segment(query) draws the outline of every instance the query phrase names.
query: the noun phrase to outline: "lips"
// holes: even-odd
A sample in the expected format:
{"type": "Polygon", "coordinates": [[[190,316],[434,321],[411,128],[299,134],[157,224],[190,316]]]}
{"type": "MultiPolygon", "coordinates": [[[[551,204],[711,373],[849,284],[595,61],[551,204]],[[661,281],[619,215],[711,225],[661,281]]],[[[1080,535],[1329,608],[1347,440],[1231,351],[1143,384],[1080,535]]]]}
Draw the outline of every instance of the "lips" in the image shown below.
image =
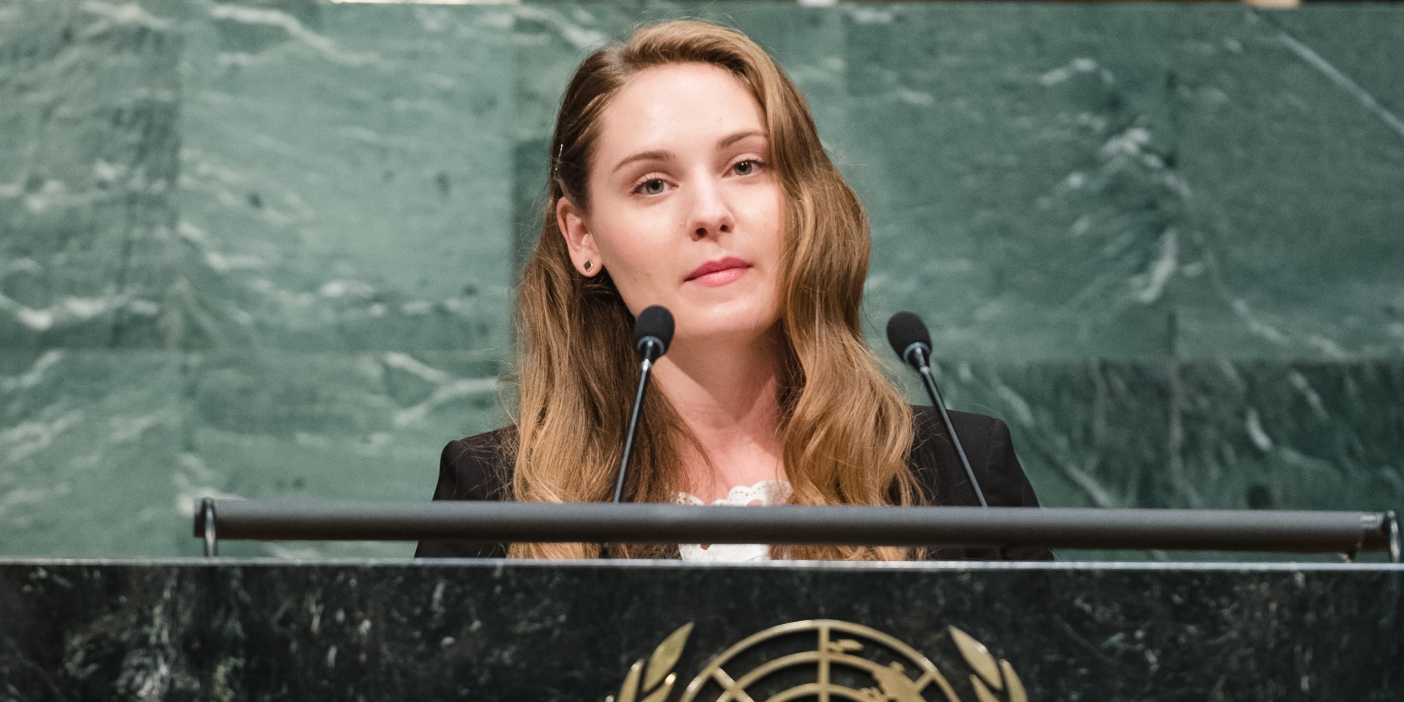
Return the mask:
{"type": "Polygon", "coordinates": [[[719,260],[706,262],[693,271],[686,277],[685,282],[692,282],[708,286],[715,286],[724,285],[741,277],[752,265],[736,257],[727,257],[719,260]]]}

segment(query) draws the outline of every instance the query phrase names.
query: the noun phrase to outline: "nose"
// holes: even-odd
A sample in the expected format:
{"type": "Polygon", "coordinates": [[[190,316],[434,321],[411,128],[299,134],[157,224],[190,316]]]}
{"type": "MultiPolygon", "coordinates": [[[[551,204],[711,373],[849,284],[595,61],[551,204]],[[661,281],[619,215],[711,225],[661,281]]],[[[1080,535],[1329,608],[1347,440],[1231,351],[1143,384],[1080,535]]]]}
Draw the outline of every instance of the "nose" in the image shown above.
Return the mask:
{"type": "Polygon", "coordinates": [[[735,226],[734,217],[721,185],[713,177],[695,179],[690,202],[688,229],[692,240],[699,240],[722,233],[730,233],[735,226]]]}

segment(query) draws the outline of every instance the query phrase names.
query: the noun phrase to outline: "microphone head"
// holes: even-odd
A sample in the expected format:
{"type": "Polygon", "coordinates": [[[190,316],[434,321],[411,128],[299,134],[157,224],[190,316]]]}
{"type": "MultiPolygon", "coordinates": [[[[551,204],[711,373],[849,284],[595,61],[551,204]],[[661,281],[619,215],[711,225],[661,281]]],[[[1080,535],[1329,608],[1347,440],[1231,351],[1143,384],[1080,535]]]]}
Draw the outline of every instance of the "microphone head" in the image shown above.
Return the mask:
{"type": "Polygon", "coordinates": [[[893,349],[904,362],[915,366],[909,354],[915,345],[922,347],[925,354],[929,356],[931,349],[931,340],[929,332],[926,326],[916,314],[905,311],[894,314],[889,320],[886,331],[888,340],[893,349]]]}
{"type": "Polygon", "coordinates": [[[651,340],[656,344],[657,352],[654,358],[664,355],[670,346],[674,331],[674,320],[672,315],[665,307],[654,305],[643,310],[637,317],[634,332],[634,341],[636,352],[645,353],[647,346],[647,342],[651,340]]]}

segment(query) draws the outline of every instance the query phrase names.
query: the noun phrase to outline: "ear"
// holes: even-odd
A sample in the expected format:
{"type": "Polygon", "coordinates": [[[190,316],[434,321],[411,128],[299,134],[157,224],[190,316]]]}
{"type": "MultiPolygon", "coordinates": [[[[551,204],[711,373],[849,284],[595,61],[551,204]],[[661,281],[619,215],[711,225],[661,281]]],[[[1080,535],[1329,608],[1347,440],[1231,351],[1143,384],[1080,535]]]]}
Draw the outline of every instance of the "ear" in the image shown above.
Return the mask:
{"type": "Polygon", "coordinates": [[[586,277],[593,277],[603,269],[602,261],[593,236],[584,217],[584,213],[567,198],[563,197],[557,201],[556,213],[558,228],[566,242],[573,265],[580,274],[586,277]],[[586,263],[590,264],[587,270],[586,263]]]}

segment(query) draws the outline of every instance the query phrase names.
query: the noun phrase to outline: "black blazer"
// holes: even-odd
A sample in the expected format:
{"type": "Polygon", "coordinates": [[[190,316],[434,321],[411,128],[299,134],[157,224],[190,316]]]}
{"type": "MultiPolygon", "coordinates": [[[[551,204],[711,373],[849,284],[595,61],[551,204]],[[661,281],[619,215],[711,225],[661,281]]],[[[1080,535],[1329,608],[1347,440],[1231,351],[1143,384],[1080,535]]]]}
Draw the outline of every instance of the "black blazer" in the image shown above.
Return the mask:
{"type": "MultiPolygon", "coordinates": [[[[951,418],[989,505],[1038,507],[1038,501],[1013,450],[1008,426],[1001,420],[977,414],[950,412],[951,418]]],[[[500,448],[510,427],[450,442],[443,450],[434,500],[503,500],[506,496],[512,462],[500,448]]],[[[915,435],[909,465],[930,504],[945,506],[976,506],[979,502],[936,410],[932,407],[914,406],[915,435]]],[[[415,557],[505,557],[508,544],[454,541],[421,541],[415,557]]],[[[1002,555],[992,549],[945,548],[929,549],[928,558],[935,560],[998,559],[1002,555]]],[[[1052,553],[1045,549],[1017,548],[1005,550],[1003,557],[1012,560],[1052,560],[1052,553]]]]}

